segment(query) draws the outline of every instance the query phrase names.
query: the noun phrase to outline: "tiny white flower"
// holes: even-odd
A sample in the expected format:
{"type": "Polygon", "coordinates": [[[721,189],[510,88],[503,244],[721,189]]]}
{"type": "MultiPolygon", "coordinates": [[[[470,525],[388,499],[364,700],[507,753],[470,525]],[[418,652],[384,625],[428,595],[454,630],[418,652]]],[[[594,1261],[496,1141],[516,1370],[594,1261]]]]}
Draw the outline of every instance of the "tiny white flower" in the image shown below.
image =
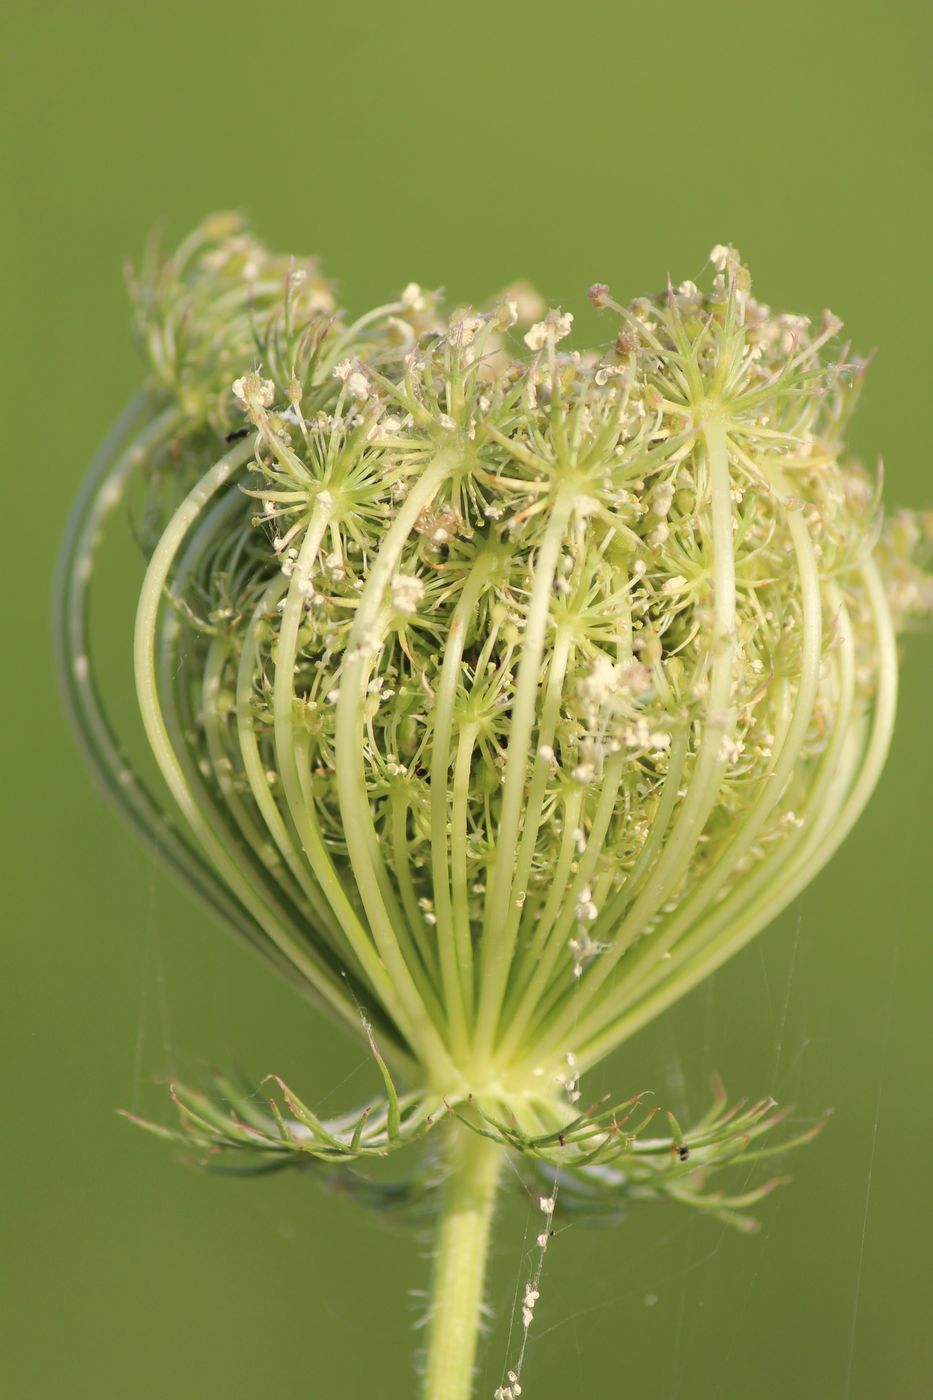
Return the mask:
{"type": "Polygon", "coordinates": [[[265,380],[256,372],[251,372],[233,381],[232,389],[233,394],[246,408],[268,408],[273,404],[275,396],[275,386],[273,380],[265,380]]]}
{"type": "Polygon", "coordinates": [[[659,517],[663,518],[667,516],[672,505],[675,492],[674,482],[670,479],[665,479],[655,488],[652,499],[652,512],[659,517]]]}
{"type": "Polygon", "coordinates": [[[427,299],[420,285],[410,281],[402,292],[401,301],[404,308],[410,311],[423,311],[427,305],[427,299]]]}
{"type": "Polygon", "coordinates": [[[605,363],[600,363],[594,374],[594,383],[601,387],[608,383],[610,379],[624,376],[626,372],[624,367],[605,363]]]}
{"type": "Polygon", "coordinates": [[[562,313],[558,310],[551,310],[543,320],[534,324],[524,336],[525,343],[532,352],[539,352],[547,343],[550,336],[556,344],[570,334],[574,318],[572,313],[562,313]]]}
{"type": "Polygon", "coordinates": [[[600,654],[593,661],[588,675],[581,680],[578,687],[581,697],[586,705],[593,709],[598,709],[610,703],[618,695],[619,669],[605,654],[600,654]]]}
{"type": "Polygon", "coordinates": [[[729,735],[724,735],[722,741],[719,753],[719,759],[724,762],[731,763],[737,762],[743,751],[745,746],[743,742],[729,735]]]}
{"type": "Polygon", "coordinates": [[[390,590],[393,605],[396,611],[406,615],[416,614],[418,605],[424,595],[424,583],[418,576],[398,574],[391,581],[390,590]]]}
{"type": "Polygon", "coordinates": [[[709,255],[710,261],[720,274],[739,265],[739,255],[736,249],[730,245],[719,244],[714,246],[709,255]]]}
{"type": "Polygon", "coordinates": [[[347,391],[358,401],[362,402],[369,396],[370,388],[369,382],[365,375],[357,370],[352,373],[347,377],[346,382],[347,391]]]}
{"type": "Polygon", "coordinates": [[[450,326],[451,336],[459,341],[462,346],[469,346],[485,324],[485,317],[478,315],[466,315],[459,319],[451,321],[450,326]]]}
{"type": "Polygon", "coordinates": [[[639,717],[633,724],[629,724],[623,729],[621,737],[626,747],[634,750],[647,749],[650,745],[650,729],[644,717],[639,717]]]}
{"type": "Polygon", "coordinates": [[[582,922],[594,922],[598,915],[598,908],[592,899],[590,887],[585,885],[581,891],[574,911],[577,919],[582,922]]]}

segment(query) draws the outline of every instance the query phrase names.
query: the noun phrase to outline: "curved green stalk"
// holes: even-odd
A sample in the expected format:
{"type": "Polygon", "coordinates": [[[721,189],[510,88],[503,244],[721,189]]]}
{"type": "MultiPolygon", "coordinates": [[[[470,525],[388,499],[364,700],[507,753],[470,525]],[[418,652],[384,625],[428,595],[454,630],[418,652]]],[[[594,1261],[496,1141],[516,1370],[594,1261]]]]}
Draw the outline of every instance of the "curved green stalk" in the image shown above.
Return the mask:
{"type": "MultiPolygon", "coordinates": [[[[280,574],[269,582],[256,604],[244,633],[236,679],[236,711],[237,733],[243,769],[259,813],[294,878],[309,900],[320,894],[299,854],[296,844],[299,840],[296,832],[288,827],[274,798],[256,734],[253,710],[253,684],[255,675],[261,664],[258,649],[258,633],[261,625],[288,589],[288,580],[280,574]]],[[[331,935],[335,934],[339,928],[326,900],[323,905],[329,915],[331,935]]]]}
{"type": "Polygon", "coordinates": [[[183,427],[183,418],[175,407],[165,409],[153,416],[115,459],[113,455],[152,406],[148,394],[141,393],[130,404],[99,451],[71,515],[61,551],[55,587],[54,631],[61,687],[75,732],[110,802],[140,838],[220,920],[232,927],[254,951],[258,952],[307,997],[315,995],[293,965],[264,936],[256,921],[195,847],[190,844],[138,774],[110,724],[94,679],[92,640],[89,633],[90,594],[96,558],[108,521],[123,500],[131,480],[149,464],[150,454],[183,427]]]}
{"type": "Polygon", "coordinates": [[[495,842],[496,856],[487,892],[484,921],[481,984],[476,1027],[476,1048],[481,1058],[491,1053],[514,949],[516,927],[509,919],[509,906],[517,853],[526,765],[536,720],[535,709],[554,577],[566,527],[573,508],[573,488],[566,482],[556,493],[547,527],[535,560],[534,575],[523,638],[522,655],[513,703],[500,818],[495,842]]]}
{"type": "MultiPolygon", "coordinates": [[[[259,855],[274,881],[279,883],[286,898],[336,957],[343,958],[346,950],[328,907],[313,882],[297,880],[276,842],[270,841],[270,833],[258,808],[251,807],[241,794],[239,785],[243,780],[243,770],[235,766],[229,749],[226,720],[218,704],[224,674],[233,660],[232,646],[226,637],[217,637],[210,642],[205,659],[201,691],[201,714],[207,755],[218,789],[248,848],[259,855]]],[[[252,789],[247,780],[246,791],[252,798],[252,789]]]]}
{"type": "Polygon", "coordinates": [[[395,1020],[399,1019],[399,1002],[386,969],[350,902],[323,842],[312,804],[305,801],[297,768],[294,735],[294,670],[296,661],[298,632],[304,606],[304,587],[308,582],[333,512],[333,505],[328,493],[321,492],[307,527],[287,592],[275,665],[273,696],[276,753],[279,773],[290,815],[301,840],[304,852],[315,878],[334,913],[348,943],[380,999],[395,1020]]]}
{"type": "MultiPolygon", "coordinates": [[[[828,591],[829,605],[837,609],[836,694],[837,713],[830,739],[800,811],[800,825],[740,879],[732,889],[681,938],[665,967],[656,969],[650,982],[667,978],[689,956],[728,926],[735,927],[747,908],[754,907],[765,891],[785,891],[790,875],[833,828],[848,795],[863,754],[860,726],[851,724],[855,679],[854,636],[838,590],[831,586],[828,591]]],[[[642,991],[630,998],[633,1003],[642,991]]]]}
{"type": "MultiPolygon", "coordinates": [[[[766,871],[770,878],[739,920],[713,911],[714,936],[708,937],[702,923],[691,935],[691,943],[704,943],[682,967],[668,971],[656,990],[623,1016],[606,1032],[581,1049],[580,1059],[591,1065],[686,993],[740,949],[777,916],[820,871],[852,829],[876,785],[890,745],[896,704],[897,678],[896,645],[885,593],[876,567],[870,560],[862,570],[876,624],[879,656],[879,686],[871,735],[853,778],[842,763],[841,801],[827,805],[826,798],[814,805],[820,816],[826,812],[828,819],[819,822],[816,841],[805,842],[788,869],[782,860],[766,871]]],[[[828,774],[830,780],[840,777],[834,762],[828,774]]]]}
{"type": "Polygon", "coordinates": [[[622,888],[600,913],[593,930],[593,937],[598,940],[610,929],[619,926],[622,917],[641,888],[642,882],[654,865],[675,810],[689,746],[689,732],[685,725],[673,737],[667,773],[664,778],[660,800],[646,840],[622,888]]]}
{"type": "Polygon", "coordinates": [[[358,1033],[358,1018],[347,1004],[339,985],[332,984],[320,971],[314,959],[297,946],[244,875],[234,857],[217,838],[192,797],[183,770],[169,736],[158,695],[155,666],[158,614],[174,561],[188,531],[214,496],[253,455],[254,443],[252,438],[236,445],[205,474],[186,497],[167,526],[153,554],[142,588],[137,613],[134,653],[139,707],[149,742],[171,794],[214,865],[275,946],[283,953],[339,1016],[358,1033]]]}
{"type": "Polygon", "coordinates": [[[428,939],[425,912],[419,904],[412,873],[412,859],[408,831],[408,817],[412,807],[408,796],[400,784],[394,783],[390,798],[390,831],[393,870],[415,953],[435,999],[440,978],[438,950],[428,939]]]}
{"type": "Polygon", "coordinates": [[[270,846],[268,835],[260,826],[242,799],[235,780],[235,770],[229,756],[224,738],[224,722],[219,705],[224,675],[232,659],[232,645],[226,637],[218,636],[209,643],[205,659],[201,688],[201,712],[207,756],[224,805],[228,808],[247,846],[259,853],[275,878],[281,882],[292,903],[301,908],[303,893],[291,879],[278,850],[270,846]]]}
{"type": "MultiPolygon", "coordinates": [[[[209,509],[205,509],[196,528],[189,533],[172,575],[169,597],[171,605],[159,627],[157,687],[166,729],[194,803],[226,852],[236,854],[237,861],[290,936],[320,960],[331,980],[341,976],[341,964],[315,945],[310,933],[318,932],[321,920],[316,904],[292,899],[293,893],[270,866],[264,841],[257,845],[240,839],[234,808],[209,786],[210,770],[203,771],[203,757],[197,747],[199,731],[212,723],[212,717],[199,715],[197,708],[201,695],[181,647],[183,632],[180,619],[190,580],[197,570],[213,570],[220,562],[212,553],[216,533],[224,528],[228,517],[243,512],[244,499],[237,489],[223,493],[209,509]]],[[[186,632],[187,649],[203,647],[203,639],[186,632]]]]}
{"type": "MultiPolygon", "coordinates": [[[[620,753],[611,756],[606,764],[602,787],[588,840],[571,881],[554,892],[560,896],[553,905],[553,916],[534,971],[518,1006],[507,1018],[507,1030],[501,1046],[502,1054],[510,1057],[528,1026],[543,1023],[553,1008],[555,999],[564,994],[567,977],[571,978],[571,993],[576,984],[568,948],[568,939],[584,889],[590,885],[613,814],[627,755],[620,753]],[[568,977],[560,976],[559,965],[562,960],[568,977]]],[[[523,987],[522,978],[517,976],[514,983],[520,993],[523,987]]],[[[534,1039],[537,1046],[538,1039],[536,1031],[534,1039]]]]}
{"type": "Polygon", "coordinates": [[[526,794],[521,833],[507,908],[505,938],[515,939],[526,899],[536,844],[540,829],[549,768],[548,749],[552,752],[568,666],[573,654],[573,640],[567,628],[557,628],[546,677],[543,682],[543,699],[531,781],[526,794]]]}
{"type": "Polygon", "coordinates": [[[410,488],[371,565],[347,643],[336,712],[337,789],[350,862],[373,935],[402,1008],[401,1023],[411,1044],[418,1048],[424,1064],[442,1078],[454,1074],[450,1056],[402,954],[392,914],[388,879],[373,826],[362,763],[363,700],[370,669],[368,650],[402,549],[419,515],[437,491],[445,478],[462,464],[462,454],[455,449],[441,450],[410,488]]]}
{"type": "Polygon", "coordinates": [[[721,754],[723,741],[734,731],[733,668],[735,653],[736,592],[731,499],[731,481],[725,423],[721,410],[710,408],[703,424],[711,501],[713,597],[714,620],[707,719],[689,787],[667,842],[643,890],[630,909],[612,945],[591,962],[577,983],[581,995],[574,995],[548,1028],[542,1051],[560,1051],[564,1039],[575,1029],[578,1018],[577,1000],[588,1002],[614,970],[619,959],[670,897],[686,867],[716,799],[724,764],[721,754]]]}
{"type": "Polygon", "coordinates": [[[561,817],[561,841],[557,860],[546,899],[524,957],[519,962],[516,973],[516,980],[520,985],[533,975],[532,970],[539,967],[546,948],[551,940],[551,932],[563,905],[565,893],[570,884],[576,864],[577,847],[576,843],[584,806],[584,791],[579,788],[569,792],[564,799],[561,817]]]}
{"type": "Polygon", "coordinates": [[[639,974],[654,967],[672,950],[681,934],[690,930],[709,907],[739,864],[752,849],[791,778],[811,725],[818,684],[822,642],[822,617],[819,574],[813,544],[799,508],[787,512],[788,528],[793,542],[800,581],[802,613],[800,666],[792,716],[782,742],[776,737],[777,759],[753,806],[713,868],[670,917],[644,937],[626,961],[624,981],[617,994],[592,1003],[576,1028],[582,1041],[597,1033],[601,1024],[611,1024],[617,1016],[619,996],[627,1002],[639,985],[639,974]]]}
{"type": "Polygon", "coordinates": [[[468,824],[469,786],[473,753],[477,734],[477,725],[468,722],[460,729],[454,763],[450,825],[450,870],[455,947],[464,999],[464,1012],[472,1024],[475,1013],[475,972],[468,890],[468,824]]]}
{"type": "MultiPolygon", "coordinates": [[[[435,701],[434,746],[430,780],[431,814],[431,859],[434,893],[434,909],[445,1000],[450,1020],[451,1046],[462,1053],[466,1048],[468,1023],[473,1013],[473,957],[468,925],[464,930],[465,888],[465,843],[458,840],[456,857],[453,852],[455,816],[448,812],[447,790],[449,781],[456,692],[460,682],[465,637],[474,611],[496,561],[493,552],[478,555],[467,578],[451,620],[435,701]]],[[[454,799],[464,796],[463,733],[461,729],[455,754],[454,799]]],[[[469,778],[468,758],[465,773],[469,778]]]]}

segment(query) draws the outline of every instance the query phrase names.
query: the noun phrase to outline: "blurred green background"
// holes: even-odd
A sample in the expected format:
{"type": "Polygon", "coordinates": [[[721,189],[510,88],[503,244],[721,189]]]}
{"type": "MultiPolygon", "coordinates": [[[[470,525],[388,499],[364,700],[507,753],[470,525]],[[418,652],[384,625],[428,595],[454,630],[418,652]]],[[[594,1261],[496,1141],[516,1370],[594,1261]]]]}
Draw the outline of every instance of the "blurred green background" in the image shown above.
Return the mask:
{"type": "MultiPolygon", "coordinates": [[[[119,267],[160,219],[174,238],[215,207],[243,207],[273,245],[320,254],[355,310],[415,279],[470,301],[527,274],[553,303],[580,309],[588,284],[605,279],[625,298],[698,273],[713,242],[734,241],[751,262],[759,296],[784,309],[839,312],[859,348],[880,347],[854,434],[867,461],[884,452],[889,502],[929,506],[930,239],[928,7],[920,2],[660,5],[349,4],[165,0],[153,5],[46,1],[5,10],[0,258],[4,288],[4,668],[3,1101],[0,1391],[16,1399],[412,1396],[411,1352],[428,1265],[423,1242],[299,1177],[254,1182],[206,1178],[113,1115],[119,1105],[166,1113],[158,1077],[241,1063],[257,1076],[275,1070],[324,1110],[350,1106],[374,1087],[368,1057],[314,1017],[176,887],[100,804],[63,720],[50,665],[48,581],[67,510],[95,444],[138,382],[119,267]]],[[[715,1069],[735,1095],[772,1092],[809,1120],[834,1105],[830,1128],[790,1164],[796,1180],[761,1207],[762,1234],[748,1239],[663,1207],[645,1207],[614,1231],[565,1230],[550,1251],[524,1377],[527,1400],[638,1394],[644,1400],[915,1397],[933,1393],[929,1311],[933,1249],[928,1179],[931,1154],[930,645],[911,643],[894,754],[871,808],[837,860],[765,936],[609,1064],[600,1080],[624,1093],[654,1087],[673,1106],[701,1110],[715,1069]]],[[[536,1216],[517,1193],[500,1212],[480,1394],[490,1398],[506,1361],[509,1316],[536,1216]]]]}

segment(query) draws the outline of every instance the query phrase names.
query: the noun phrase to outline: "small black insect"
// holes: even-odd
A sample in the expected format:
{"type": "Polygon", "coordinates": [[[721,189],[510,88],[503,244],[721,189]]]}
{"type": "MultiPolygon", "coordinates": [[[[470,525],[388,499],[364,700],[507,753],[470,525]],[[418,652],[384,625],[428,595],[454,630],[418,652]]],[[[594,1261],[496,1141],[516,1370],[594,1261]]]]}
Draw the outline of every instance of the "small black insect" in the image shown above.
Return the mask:
{"type": "Polygon", "coordinates": [[[688,1160],[690,1156],[690,1148],[685,1144],[678,1147],[678,1156],[680,1161],[684,1162],[688,1160]]]}
{"type": "Polygon", "coordinates": [[[251,432],[249,428],[243,427],[232,431],[226,435],[225,442],[229,444],[233,443],[246,437],[251,432]]]}

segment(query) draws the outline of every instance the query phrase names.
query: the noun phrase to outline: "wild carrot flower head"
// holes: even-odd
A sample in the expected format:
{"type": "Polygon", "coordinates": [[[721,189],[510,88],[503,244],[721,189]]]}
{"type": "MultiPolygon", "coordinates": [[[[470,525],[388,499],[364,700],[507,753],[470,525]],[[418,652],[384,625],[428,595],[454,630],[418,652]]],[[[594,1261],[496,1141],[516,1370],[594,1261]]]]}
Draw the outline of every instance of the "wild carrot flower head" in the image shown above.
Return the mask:
{"type": "Polygon", "coordinates": [[[565,1120],[583,1072],[743,946],[821,869],[855,821],[877,780],[891,733],[896,675],[894,624],[929,606],[929,587],[913,562],[922,530],[912,517],[881,525],[878,484],[846,455],[846,434],[866,365],[839,346],[840,321],[778,314],[752,296],[749,275],[733,248],[715,247],[702,289],[690,281],[624,307],[602,283],[589,291],[607,329],[598,349],[575,349],[570,311],[527,307],[528,290],[445,314],[435,293],[410,283],[395,300],[349,323],[312,263],[276,258],[227,218],[207,224],[164,264],[150,263],[134,286],[138,329],[152,372],[141,473],[149,496],[143,527],[151,554],[136,631],[136,680],[150,744],[229,915],[350,1025],[363,1007],[381,1050],[425,1094],[511,1116],[527,1136],[565,1120]]]}

